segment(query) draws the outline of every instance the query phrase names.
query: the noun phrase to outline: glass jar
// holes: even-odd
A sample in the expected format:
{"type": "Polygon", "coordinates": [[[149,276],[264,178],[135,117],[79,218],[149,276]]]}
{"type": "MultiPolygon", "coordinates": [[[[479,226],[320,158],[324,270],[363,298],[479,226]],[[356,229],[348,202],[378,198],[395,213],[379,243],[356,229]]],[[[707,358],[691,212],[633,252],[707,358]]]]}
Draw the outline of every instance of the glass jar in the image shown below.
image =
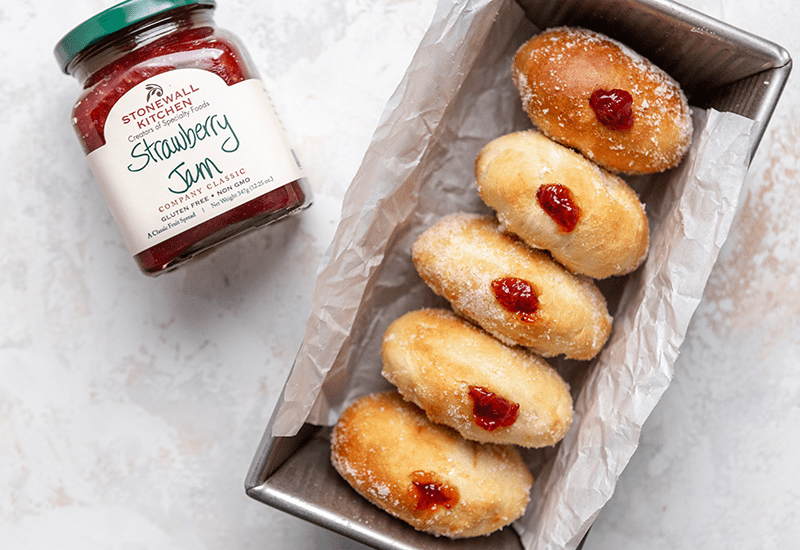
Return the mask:
{"type": "Polygon", "coordinates": [[[212,16],[215,4],[214,0],[127,0],[102,12],[73,29],[57,45],[54,52],[61,69],[81,81],[83,89],[73,108],[72,121],[90,166],[123,235],[125,243],[143,273],[158,276],[230,238],[299,211],[311,205],[310,188],[268,94],[243,47],[234,36],[216,28],[212,16]]]}

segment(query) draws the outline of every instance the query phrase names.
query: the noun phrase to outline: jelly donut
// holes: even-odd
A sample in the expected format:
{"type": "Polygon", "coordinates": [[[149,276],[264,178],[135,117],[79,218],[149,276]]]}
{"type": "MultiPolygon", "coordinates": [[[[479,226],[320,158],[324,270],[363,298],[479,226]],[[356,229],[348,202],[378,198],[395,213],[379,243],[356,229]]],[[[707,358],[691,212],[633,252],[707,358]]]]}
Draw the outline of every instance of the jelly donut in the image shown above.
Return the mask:
{"type": "Polygon", "coordinates": [[[572,400],[568,386],[557,372],[542,358],[519,347],[507,346],[481,329],[446,309],[423,309],[407,313],[392,323],[385,333],[382,344],[383,376],[396,387],[402,396],[422,408],[432,421],[455,428],[465,439],[487,443],[513,444],[530,448],[554,445],[564,437],[572,421],[572,400]]]}
{"type": "Polygon", "coordinates": [[[420,276],[434,292],[446,298],[455,310],[506,344],[524,346],[547,358],[562,354],[569,358],[585,360],[593,358],[604,345],[610,333],[611,321],[604,298],[592,280],[572,273],[552,259],[549,254],[532,248],[504,229],[494,217],[475,214],[459,213],[447,216],[421,234],[412,245],[412,260],[420,276]]]}
{"type": "Polygon", "coordinates": [[[576,152],[549,139],[534,129],[505,135],[490,142],[478,153],[475,169],[478,191],[485,203],[496,211],[498,219],[508,229],[532,247],[548,250],[556,260],[573,272],[599,279],[631,272],[641,264],[647,253],[649,242],[648,222],[643,205],[634,191],[620,178],[600,168],[576,152]]]}
{"type": "Polygon", "coordinates": [[[677,165],[688,149],[692,135],[692,119],[687,100],[679,84],[662,70],[626,46],[600,33],[580,28],[556,27],[533,37],[519,48],[513,60],[512,76],[521,96],[523,106],[534,125],[548,136],[565,145],[576,149],[608,170],[628,174],[643,174],[659,172],[677,165]]]}
{"type": "Polygon", "coordinates": [[[334,427],[331,438],[331,457],[334,468],[361,495],[374,504],[421,531],[451,538],[461,538],[485,535],[505,526],[521,516],[529,500],[529,493],[533,480],[516,447],[505,445],[478,444],[464,439],[451,429],[431,422],[417,406],[404,400],[396,391],[371,394],[358,400],[345,410],[334,427]]]}

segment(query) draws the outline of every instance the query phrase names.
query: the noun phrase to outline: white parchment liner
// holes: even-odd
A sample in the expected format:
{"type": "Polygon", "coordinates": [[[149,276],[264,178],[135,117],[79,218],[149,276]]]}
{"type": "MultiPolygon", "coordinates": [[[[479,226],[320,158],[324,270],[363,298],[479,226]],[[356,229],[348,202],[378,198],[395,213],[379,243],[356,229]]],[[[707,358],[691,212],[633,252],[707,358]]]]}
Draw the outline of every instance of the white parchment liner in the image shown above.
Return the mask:
{"type": "MultiPolygon", "coordinates": [[[[442,1],[402,82],[388,103],[363,162],[345,196],[340,223],[320,269],[302,345],[275,418],[272,436],[292,436],[305,423],[332,425],[346,405],[360,395],[391,387],[380,375],[380,341],[387,326],[403,313],[421,307],[445,304],[421,282],[410,260],[410,246],[418,234],[445,214],[458,211],[490,212],[478,198],[473,171],[475,155],[486,142],[502,134],[531,127],[510,77],[511,58],[518,45],[537,32],[517,4],[509,0],[442,1]]],[[[695,141],[682,166],[660,175],[627,179],[645,202],[651,229],[649,258],[634,275],[599,282],[615,315],[611,339],[597,359],[588,363],[552,361],[570,383],[576,400],[574,423],[564,440],[555,448],[526,452],[526,458],[537,479],[526,515],[514,524],[526,550],[575,548],[614,489],[617,479],[637,447],[641,427],[670,382],[681,343],[733,218],[749,161],[752,121],[734,114],[695,110],[695,141]]]]}

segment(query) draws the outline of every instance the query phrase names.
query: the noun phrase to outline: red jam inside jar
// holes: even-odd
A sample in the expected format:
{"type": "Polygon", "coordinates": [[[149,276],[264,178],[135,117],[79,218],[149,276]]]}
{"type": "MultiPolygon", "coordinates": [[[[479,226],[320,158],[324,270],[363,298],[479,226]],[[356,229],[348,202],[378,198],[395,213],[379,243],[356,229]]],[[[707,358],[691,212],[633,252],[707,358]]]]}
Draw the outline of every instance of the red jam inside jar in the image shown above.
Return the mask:
{"type": "Polygon", "coordinates": [[[411,472],[411,486],[410,490],[414,501],[416,511],[436,511],[439,505],[449,509],[458,502],[460,495],[458,489],[448,485],[441,479],[439,475],[433,472],[420,471],[411,472]]]}
{"type": "Polygon", "coordinates": [[[212,17],[214,0],[127,0],[99,14],[68,33],[56,47],[55,54],[63,70],[81,80],[84,88],[73,109],[73,126],[134,259],[142,272],[152,276],[164,273],[231,238],[305,209],[311,202],[310,189],[264,87],[237,38],[215,27],[212,17]]]}
{"type": "Polygon", "coordinates": [[[580,211],[569,188],[560,184],[548,184],[540,186],[536,193],[537,201],[544,211],[553,219],[563,232],[568,233],[572,232],[577,225],[580,218],[580,211]]]}
{"type": "Polygon", "coordinates": [[[485,388],[477,386],[469,386],[469,394],[473,401],[473,416],[477,425],[488,431],[493,431],[499,428],[511,426],[516,422],[519,410],[519,405],[499,396],[485,388]]]}
{"type": "Polygon", "coordinates": [[[529,282],[523,279],[512,277],[505,277],[493,280],[491,284],[495,297],[503,308],[512,313],[517,313],[523,322],[534,322],[536,318],[539,307],[539,300],[533,288],[529,282]]]}

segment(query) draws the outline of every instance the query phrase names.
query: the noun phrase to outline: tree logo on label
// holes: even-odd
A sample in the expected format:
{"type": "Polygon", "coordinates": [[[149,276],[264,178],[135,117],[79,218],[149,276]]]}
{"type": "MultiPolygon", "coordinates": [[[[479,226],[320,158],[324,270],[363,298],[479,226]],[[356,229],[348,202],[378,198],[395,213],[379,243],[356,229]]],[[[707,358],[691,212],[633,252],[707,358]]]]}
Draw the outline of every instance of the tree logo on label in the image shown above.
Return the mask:
{"type": "Polygon", "coordinates": [[[161,97],[163,94],[163,89],[159,85],[151,83],[146,85],[145,88],[148,91],[146,99],[146,102],[149,102],[152,96],[161,97]]]}

